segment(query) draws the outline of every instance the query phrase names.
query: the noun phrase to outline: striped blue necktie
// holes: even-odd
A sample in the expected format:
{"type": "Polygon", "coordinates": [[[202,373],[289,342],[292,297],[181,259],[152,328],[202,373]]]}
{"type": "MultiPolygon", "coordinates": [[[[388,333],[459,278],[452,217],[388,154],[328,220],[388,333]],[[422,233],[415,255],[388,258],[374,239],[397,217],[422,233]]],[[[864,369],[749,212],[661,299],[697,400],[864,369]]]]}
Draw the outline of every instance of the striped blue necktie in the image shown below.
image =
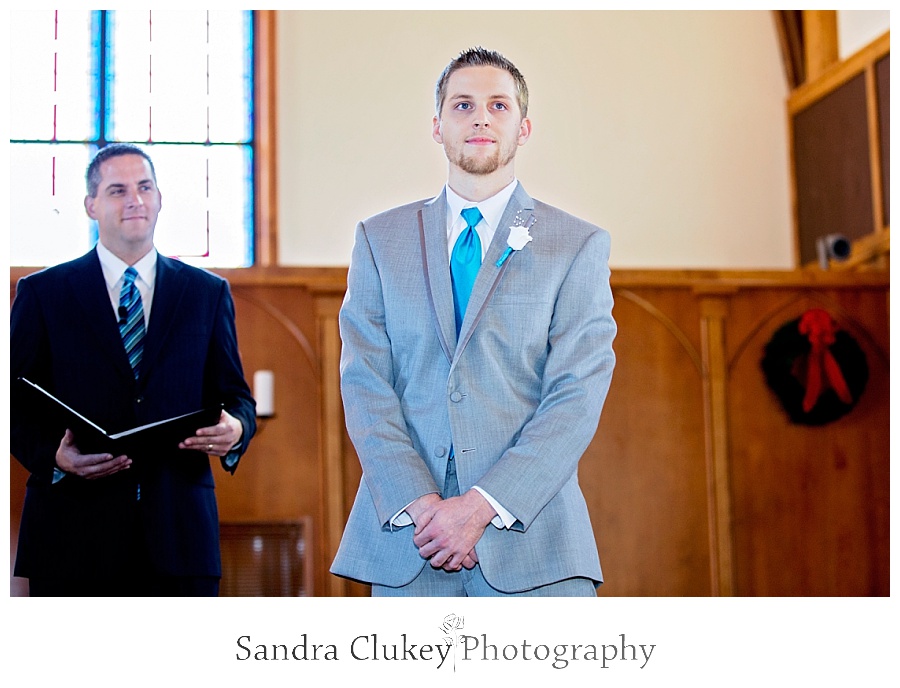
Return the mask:
{"type": "Polygon", "coordinates": [[[456,331],[458,336],[475,280],[481,264],[481,241],[474,228],[482,218],[482,214],[477,207],[462,209],[461,214],[468,225],[458,238],[451,255],[450,268],[454,299],[456,326],[456,331]]]}
{"type": "Polygon", "coordinates": [[[144,315],[141,296],[138,288],[135,284],[135,280],[138,274],[134,267],[128,267],[124,274],[124,279],[120,296],[119,315],[119,329],[128,358],[134,373],[135,379],[139,378],[141,360],[142,360],[145,331],[144,315]]]}

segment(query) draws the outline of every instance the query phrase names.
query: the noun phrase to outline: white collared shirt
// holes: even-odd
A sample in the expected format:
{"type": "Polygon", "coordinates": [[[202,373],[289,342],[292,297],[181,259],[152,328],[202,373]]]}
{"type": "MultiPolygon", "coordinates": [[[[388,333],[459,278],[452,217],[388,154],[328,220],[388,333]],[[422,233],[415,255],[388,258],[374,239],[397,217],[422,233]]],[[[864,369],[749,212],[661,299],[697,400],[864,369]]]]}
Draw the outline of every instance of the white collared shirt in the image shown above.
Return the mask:
{"type": "MultiPolygon", "coordinates": [[[[118,310],[125,271],[129,266],[105,247],[99,240],[96,249],[109,295],[111,304],[118,321],[118,310]]],[[[157,257],[157,249],[153,248],[133,266],[139,272],[135,282],[141,294],[145,323],[145,328],[149,328],[149,320],[155,286],[157,257]]]]}
{"type": "Polygon", "coordinates": [[[481,242],[483,260],[502,218],[511,197],[518,183],[515,177],[509,185],[493,196],[477,203],[468,201],[460,196],[447,185],[445,188],[448,207],[447,218],[447,228],[448,254],[452,254],[453,247],[460,235],[466,228],[466,222],[460,213],[463,209],[471,207],[478,207],[482,214],[482,219],[475,228],[481,242]]]}

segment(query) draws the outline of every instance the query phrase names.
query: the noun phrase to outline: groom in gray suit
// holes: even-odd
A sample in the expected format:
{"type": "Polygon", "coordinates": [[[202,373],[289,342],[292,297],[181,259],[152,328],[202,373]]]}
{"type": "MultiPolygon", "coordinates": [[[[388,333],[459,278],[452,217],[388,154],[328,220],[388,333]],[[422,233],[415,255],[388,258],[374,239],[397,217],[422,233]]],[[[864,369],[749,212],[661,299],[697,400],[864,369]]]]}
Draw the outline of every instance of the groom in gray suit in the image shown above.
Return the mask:
{"type": "Polygon", "coordinates": [[[578,462],[595,433],[614,367],[612,302],[608,265],[610,238],[604,230],[531,198],[514,176],[515,154],[531,135],[526,84],[519,70],[501,54],[478,47],[463,52],[446,67],[437,84],[433,139],[443,147],[449,162],[448,184],[437,197],[390,210],[358,224],[340,323],[342,342],[341,385],[348,431],[360,459],[364,474],[331,572],[372,584],[373,596],[594,596],[602,576],[593,530],[577,476],[578,462]]]}

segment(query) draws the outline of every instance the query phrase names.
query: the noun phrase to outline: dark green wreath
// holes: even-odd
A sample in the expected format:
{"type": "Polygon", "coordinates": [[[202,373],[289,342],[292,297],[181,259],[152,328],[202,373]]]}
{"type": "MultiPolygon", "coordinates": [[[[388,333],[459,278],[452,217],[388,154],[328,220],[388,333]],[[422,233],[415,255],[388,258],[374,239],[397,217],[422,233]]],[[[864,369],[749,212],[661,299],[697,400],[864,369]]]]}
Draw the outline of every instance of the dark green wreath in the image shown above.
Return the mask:
{"type": "Polygon", "coordinates": [[[832,319],[831,343],[825,347],[839,370],[842,380],[836,378],[834,387],[824,375],[820,390],[813,391],[814,403],[811,407],[808,393],[809,365],[815,365],[811,335],[802,333],[801,322],[811,314],[823,317],[823,310],[806,311],[803,316],[787,323],[777,330],[765,347],[761,365],[768,386],[776,396],[792,422],[812,426],[824,425],[845,415],[854,407],[865,389],[869,374],[866,357],[856,340],[844,330],[838,328],[832,319]]]}

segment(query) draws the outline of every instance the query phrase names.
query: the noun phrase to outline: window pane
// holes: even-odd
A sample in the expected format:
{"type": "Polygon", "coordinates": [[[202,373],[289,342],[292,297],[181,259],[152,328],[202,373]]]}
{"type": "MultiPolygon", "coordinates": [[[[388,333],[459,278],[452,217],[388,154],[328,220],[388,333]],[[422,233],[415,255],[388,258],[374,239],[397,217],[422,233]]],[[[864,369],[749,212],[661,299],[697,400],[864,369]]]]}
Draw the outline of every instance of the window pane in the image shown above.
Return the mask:
{"type": "Polygon", "coordinates": [[[96,225],[83,213],[84,170],[92,154],[106,142],[127,141],[143,144],[157,165],[164,202],[156,232],[156,244],[162,253],[207,267],[252,266],[254,239],[253,117],[253,12],[247,11],[12,11],[11,50],[16,59],[11,66],[11,261],[17,265],[49,265],[79,256],[97,240],[96,225]]]}
{"type": "Polygon", "coordinates": [[[40,266],[54,264],[75,258],[86,252],[97,239],[83,205],[85,194],[84,172],[92,154],[90,146],[75,144],[11,144],[10,151],[10,261],[12,265],[40,266]]]}
{"type": "Polygon", "coordinates": [[[206,11],[164,12],[140,11],[110,11],[110,31],[115,59],[112,69],[113,106],[111,112],[110,139],[138,141],[186,141],[202,142],[206,140],[206,11]]]}
{"type": "Polygon", "coordinates": [[[15,94],[10,103],[10,139],[21,140],[67,140],[84,141],[97,137],[97,125],[93,102],[92,84],[96,76],[96,64],[92,57],[92,13],[88,11],[12,11],[13,29],[9,33],[11,55],[16,56],[10,70],[10,93],[15,94]]]}
{"type": "Polygon", "coordinates": [[[210,11],[209,74],[209,110],[210,140],[214,142],[247,143],[251,141],[253,120],[251,116],[253,92],[253,45],[251,12],[210,11]],[[235,46],[243,46],[239,51],[235,46]]]}
{"type": "Polygon", "coordinates": [[[252,161],[247,147],[235,146],[159,145],[151,146],[148,151],[154,161],[163,202],[155,234],[156,245],[162,254],[181,257],[186,262],[201,266],[244,267],[252,264],[252,216],[252,161]]]}
{"type": "Polygon", "coordinates": [[[111,32],[115,56],[113,71],[114,106],[111,113],[110,129],[111,137],[120,140],[171,142],[248,142],[253,121],[248,115],[249,110],[252,47],[249,13],[232,11],[184,11],[180,12],[120,11],[111,12],[111,32]]]}

